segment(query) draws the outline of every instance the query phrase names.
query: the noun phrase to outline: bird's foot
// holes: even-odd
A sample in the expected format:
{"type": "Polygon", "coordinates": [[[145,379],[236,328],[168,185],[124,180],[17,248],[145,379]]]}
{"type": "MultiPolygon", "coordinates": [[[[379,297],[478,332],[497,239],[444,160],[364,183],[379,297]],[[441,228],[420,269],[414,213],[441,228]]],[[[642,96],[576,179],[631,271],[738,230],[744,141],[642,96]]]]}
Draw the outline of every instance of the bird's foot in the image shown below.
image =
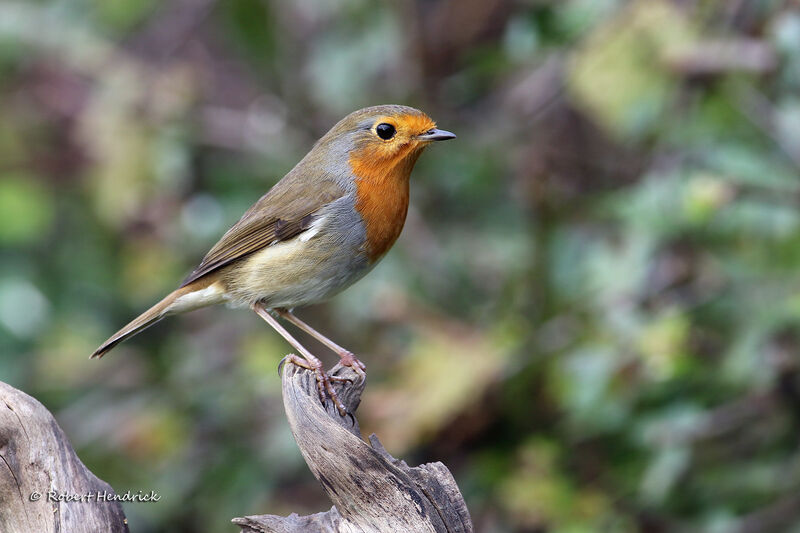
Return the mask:
{"type": "Polygon", "coordinates": [[[298,366],[312,371],[315,375],[317,383],[317,389],[321,403],[325,405],[327,398],[331,399],[342,417],[349,414],[347,410],[339,398],[332,385],[333,382],[349,382],[349,379],[337,376],[329,376],[323,368],[321,361],[309,361],[300,357],[295,354],[288,354],[281,362],[279,366],[279,374],[283,365],[288,361],[298,366]]]}
{"type": "Polygon", "coordinates": [[[346,350],[340,351],[342,352],[337,352],[340,358],[340,364],[343,366],[348,366],[352,368],[362,379],[365,377],[365,372],[366,368],[365,364],[358,359],[353,353],[346,350]]]}

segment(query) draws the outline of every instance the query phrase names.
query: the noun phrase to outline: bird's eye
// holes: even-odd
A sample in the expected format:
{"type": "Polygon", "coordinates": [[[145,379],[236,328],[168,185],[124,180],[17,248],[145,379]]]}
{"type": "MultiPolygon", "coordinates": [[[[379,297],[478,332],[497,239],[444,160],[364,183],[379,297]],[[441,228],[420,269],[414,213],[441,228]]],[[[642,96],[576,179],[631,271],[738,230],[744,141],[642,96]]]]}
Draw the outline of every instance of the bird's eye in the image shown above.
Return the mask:
{"type": "Polygon", "coordinates": [[[396,131],[395,127],[393,125],[386,123],[381,123],[376,126],[376,132],[378,136],[382,139],[386,140],[391,139],[395,135],[396,131]]]}

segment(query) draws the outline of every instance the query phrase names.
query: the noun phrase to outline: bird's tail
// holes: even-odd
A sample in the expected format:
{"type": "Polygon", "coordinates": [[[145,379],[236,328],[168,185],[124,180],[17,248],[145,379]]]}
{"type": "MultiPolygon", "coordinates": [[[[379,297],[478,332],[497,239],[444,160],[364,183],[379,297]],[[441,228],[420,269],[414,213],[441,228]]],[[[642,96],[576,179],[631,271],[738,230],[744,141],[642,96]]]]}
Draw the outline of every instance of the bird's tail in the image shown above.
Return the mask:
{"type": "Polygon", "coordinates": [[[135,335],[169,315],[187,311],[219,302],[221,296],[215,286],[205,283],[198,287],[199,283],[193,283],[174,291],[121,329],[104,342],[90,357],[98,359],[121,342],[135,335]]]}

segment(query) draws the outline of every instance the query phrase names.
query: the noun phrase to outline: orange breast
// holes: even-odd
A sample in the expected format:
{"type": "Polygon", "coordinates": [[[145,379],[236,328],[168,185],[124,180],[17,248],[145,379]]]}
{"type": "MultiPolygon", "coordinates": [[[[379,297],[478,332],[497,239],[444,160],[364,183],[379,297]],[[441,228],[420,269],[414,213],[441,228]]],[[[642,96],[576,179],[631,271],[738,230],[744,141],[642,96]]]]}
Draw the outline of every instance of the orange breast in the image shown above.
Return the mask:
{"type": "Polygon", "coordinates": [[[366,249],[370,263],[374,262],[384,255],[400,235],[406,218],[409,201],[409,175],[421,151],[415,149],[413,153],[403,153],[394,158],[377,160],[367,157],[351,156],[350,163],[356,178],[357,195],[356,208],[363,218],[366,228],[366,249]]]}

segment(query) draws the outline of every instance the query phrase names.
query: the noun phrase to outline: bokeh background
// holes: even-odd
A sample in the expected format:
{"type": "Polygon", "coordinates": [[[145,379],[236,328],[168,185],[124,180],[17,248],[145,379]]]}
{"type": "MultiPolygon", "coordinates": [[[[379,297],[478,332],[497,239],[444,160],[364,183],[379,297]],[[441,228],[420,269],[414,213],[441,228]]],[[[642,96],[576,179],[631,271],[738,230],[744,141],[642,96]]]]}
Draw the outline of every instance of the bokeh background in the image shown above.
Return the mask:
{"type": "MultiPolygon", "coordinates": [[[[230,518],[249,514],[321,511],[329,505],[293,443],[282,409],[276,366],[289,347],[252,313],[215,308],[168,320],[95,362],[86,358],[103,339],[177,285],[230,224],[303,156],[315,139],[349,111],[380,102],[422,107],[459,139],[427,150],[415,169],[408,223],[397,245],[372,274],[334,300],[298,314],[360,355],[369,367],[370,383],[359,413],[365,433],[376,432],[391,453],[414,464],[441,459],[454,472],[480,532],[800,532],[800,3],[763,0],[428,0],[380,2],[367,0],[54,0],[2,1],[0,14],[0,379],[37,397],[57,416],[87,466],[118,490],[156,490],[160,503],[125,505],[132,532],[234,532],[230,518]]],[[[309,341],[330,364],[336,358],[309,341]]]]}

